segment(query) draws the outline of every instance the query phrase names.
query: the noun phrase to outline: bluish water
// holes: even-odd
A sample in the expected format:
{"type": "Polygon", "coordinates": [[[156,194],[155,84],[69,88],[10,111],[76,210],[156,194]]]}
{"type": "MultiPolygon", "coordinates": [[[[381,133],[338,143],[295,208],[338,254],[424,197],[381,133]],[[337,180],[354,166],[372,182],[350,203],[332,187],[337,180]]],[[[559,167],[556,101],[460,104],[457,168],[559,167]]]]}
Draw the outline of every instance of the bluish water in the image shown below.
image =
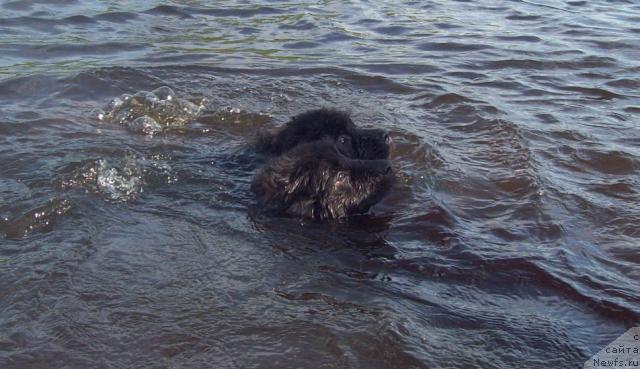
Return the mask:
{"type": "Polygon", "coordinates": [[[627,329],[640,323],[640,128],[640,5],[632,1],[392,1],[308,2],[237,1],[107,2],[63,0],[51,2],[6,0],[0,4],[0,318],[0,368],[543,368],[576,368],[627,329]],[[399,180],[391,195],[367,214],[342,223],[313,223],[258,215],[248,184],[262,161],[249,145],[257,129],[277,126],[293,115],[323,105],[349,110],[358,125],[388,129],[395,143],[391,156],[399,180]],[[130,94],[143,104],[127,106],[130,94]]]}

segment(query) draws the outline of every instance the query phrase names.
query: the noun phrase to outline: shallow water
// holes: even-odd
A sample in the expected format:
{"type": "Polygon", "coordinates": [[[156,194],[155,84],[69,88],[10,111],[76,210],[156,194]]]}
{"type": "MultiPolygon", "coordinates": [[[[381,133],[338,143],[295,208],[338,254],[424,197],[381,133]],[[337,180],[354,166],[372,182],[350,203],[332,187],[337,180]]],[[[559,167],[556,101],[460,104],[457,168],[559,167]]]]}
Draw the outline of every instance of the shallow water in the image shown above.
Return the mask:
{"type": "Polygon", "coordinates": [[[640,131],[637,124],[640,113],[640,5],[631,1],[482,1],[226,2],[175,1],[168,3],[64,0],[49,2],[17,0],[0,4],[0,235],[0,368],[164,368],[336,367],[345,368],[575,368],[640,320],[640,131]],[[349,109],[358,125],[387,128],[396,143],[391,156],[399,178],[393,193],[368,214],[335,225],[262,217],[248,188],[253,174],[262,161],[248,145],[257,129],[279,125],[292,115],[321,105],[349,109]],[[117,99],[126,100],[125,94],[139,96],[139,103],[119,115],[117,99]]]}

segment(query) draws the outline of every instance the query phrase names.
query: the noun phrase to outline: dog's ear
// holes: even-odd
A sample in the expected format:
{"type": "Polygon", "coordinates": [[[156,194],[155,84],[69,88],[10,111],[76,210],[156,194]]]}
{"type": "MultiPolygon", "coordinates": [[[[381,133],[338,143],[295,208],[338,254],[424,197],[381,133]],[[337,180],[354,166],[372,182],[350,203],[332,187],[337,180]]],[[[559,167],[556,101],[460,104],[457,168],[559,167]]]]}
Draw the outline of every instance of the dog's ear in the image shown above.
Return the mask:
{"type": "Polygon", "coordinates": [[[271,204],[280,207],[287,207],[300,198],[312,196],[312,180],[315,167],[314,163],[310,161],[303,161],[287,156],[283,156],[276,159],[258,171],[252,185],[251,189],[263,203],[267,205],[271,204]]]}
{"type": "Polygon", "coordinates": [[[321,168],[317,161],[298,161],[295,170],[290,172],[290,176],[284,189],[285,195],[283,203],[288,214],[305,218],[315,218],[319,219],[324,217],[320,204],[321,193],[323,190],[321,175],[321,168]]]}
{"type": "Polygon", "coordinates": [[[313,190],[315,187],[312,182],[314,177],[314,173],[318,164],[310,161],[292,161],[292,165],[288,170],[283,172],[283,176],[282,180],[283,190],[285,194],[284,201],[289,203],[301,197],[313,197],[313,190]]]}

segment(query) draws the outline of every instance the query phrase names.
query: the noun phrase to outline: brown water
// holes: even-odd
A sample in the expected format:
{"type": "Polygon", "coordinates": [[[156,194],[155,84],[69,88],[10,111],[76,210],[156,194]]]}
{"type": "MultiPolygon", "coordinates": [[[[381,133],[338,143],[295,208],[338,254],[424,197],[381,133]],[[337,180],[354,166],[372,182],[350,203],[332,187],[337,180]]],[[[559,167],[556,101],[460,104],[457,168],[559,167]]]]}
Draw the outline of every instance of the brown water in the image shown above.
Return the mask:
{"type": "Polygon", "coordinates": [[[120,2],[17,0],[0,3],[0,261],[0,368],[576,368],[629,327],[640,324],[640,5],[634,1],[462,1],[244,2],[156,1],[120,2]],[[388,129],[396,144],[391,156],[399,178],[393,193],[367,215],[334,225],[260,216],[248,187],[261,161],[248,144],[256,129],[281,124],[294,114],[325,105],[351,110],[357,124],[388,129]],[[110,104],[110,100],[163,87],[156,96],[138,94],[137,106],[110,104]]]}

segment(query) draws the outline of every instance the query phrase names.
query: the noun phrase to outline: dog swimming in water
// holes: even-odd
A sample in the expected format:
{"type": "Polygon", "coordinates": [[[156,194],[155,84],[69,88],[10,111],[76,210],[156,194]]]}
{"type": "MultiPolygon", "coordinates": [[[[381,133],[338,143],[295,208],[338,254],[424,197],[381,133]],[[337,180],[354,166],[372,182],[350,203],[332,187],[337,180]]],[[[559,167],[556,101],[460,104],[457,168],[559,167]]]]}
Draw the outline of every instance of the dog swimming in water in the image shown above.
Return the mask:
{"type": "Polygon", "coordinates": [[[269,162],[258,170],[251,187],[259,203],[266,212],[320,220],[339,219],[352,215],[365,213],[388,193],[394,183],[395,177],[388,158],[391,140],[385,131],[377,129],[365,129],[357,127],[346,113],[328,109],[319,109],[297,115],[275,133],[260,132],[256,146],[258,152],[269,154],[273,156],[269,162]]]}

